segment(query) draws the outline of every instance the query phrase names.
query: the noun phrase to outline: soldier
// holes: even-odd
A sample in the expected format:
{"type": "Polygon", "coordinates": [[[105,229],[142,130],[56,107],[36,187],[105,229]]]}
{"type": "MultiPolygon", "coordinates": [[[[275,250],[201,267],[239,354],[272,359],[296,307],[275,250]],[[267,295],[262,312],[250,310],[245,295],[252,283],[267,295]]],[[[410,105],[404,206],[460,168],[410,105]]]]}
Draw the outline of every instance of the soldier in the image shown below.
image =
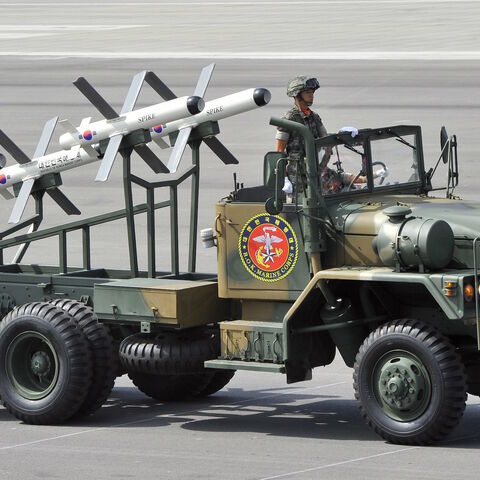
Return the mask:
{"type": "MultiPolygon", "coordinates": [[[[295,104],[284,116],[286,119],[306,125],[312,133],[315,140],[327,135],[327,131],[319,115],[310,109],[314,99],[314,93],[320,86],[317,79],[306,76],[298,76],[289,82],[287,89],[287,96],[294,98],[295,104]]],[[[304,176],[304,166],[305,148],[303,138],[299,133],[291,131],[278,127],[276,138],[276,151],[284,153],[285,149],[289,159],[287,166],[287,175],[285,179],[284,191],[288,194],[293,193],[293,187],[292,182],[295,183],[297,179],[297,165],[299,168],[299,177],[304,176]]],[[[330,154],[324,154],[320,166],[325,167],[328,161],[330,154]]],[[[302,192],[303,186],[301,181],[298,190],[302,192]]]]}
{"type": "MultiPolygon", "coordinates": [[[[287,119],[306,125],[312,133],[315,140],[323,137],[328,134],[319,115],[310,109],[314,99],[314,93],[320,86],[316,78],[305,76],[298,76],[289,82],[287,89],[287,96],[295,98],[295,105],[283,117],[287,119]]],[[[297,191],[302,192],[304,188],[305,171],[304,160],[306,153],[303,138],[298,132],[290,131],[278,126],[276,137],[276,152],[286,152],[289,158],[286,170],[285,184],[283,190],[288,195],[293,194],[294,184],[300,179],[297,191]]],[[[327,167],[332,152],[322,150],[319,168],[322,178],[322,188],[325,193],[335,193],[350,187],[354,180],[358,183],[366,183],[366,177],[349,174],[339,174],[327,167]]],[[[353,138],[359,133],[355,127],[343,127],[340,132],[349,132],[353,138]]],[[[382,169],[374,173],[374,179],[378,176],[384,177],[388,176],[388,169],[382,169]]]]}

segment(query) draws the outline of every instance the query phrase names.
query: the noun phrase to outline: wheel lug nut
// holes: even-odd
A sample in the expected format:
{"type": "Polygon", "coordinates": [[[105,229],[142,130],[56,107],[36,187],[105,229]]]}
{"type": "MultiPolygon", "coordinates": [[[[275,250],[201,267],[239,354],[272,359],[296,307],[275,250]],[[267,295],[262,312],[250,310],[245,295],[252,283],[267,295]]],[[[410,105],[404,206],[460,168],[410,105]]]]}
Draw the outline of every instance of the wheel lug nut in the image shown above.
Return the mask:
{"type": "Polygon", "coordinates": [[[410,387],[409,392],[411,394],[415,393],[415,391],[412,387],[411,389],[410,387]]]}

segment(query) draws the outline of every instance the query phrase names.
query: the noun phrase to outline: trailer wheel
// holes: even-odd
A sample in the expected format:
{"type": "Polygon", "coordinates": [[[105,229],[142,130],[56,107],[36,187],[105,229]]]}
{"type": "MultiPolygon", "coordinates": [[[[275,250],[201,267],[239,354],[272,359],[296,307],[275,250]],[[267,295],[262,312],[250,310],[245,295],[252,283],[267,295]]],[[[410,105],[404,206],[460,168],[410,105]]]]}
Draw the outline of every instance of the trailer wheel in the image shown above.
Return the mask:
{"type": "Polygon", "coordinates": [[[92,414],[105,403],[113,388],[117,370],[116,353],[114,349],[113,339],[104,325],[100,324],[91,307],[89,307],[78,301],[66,299],[61,299],[50,302],[68,313],[73,319],[86,336],[91,352],[93,363],[93,370],[91,386],[83,403],[77,413],[80,415],[85,415],[92,414]]]}
{"type": "Polygon", "coordinates": [[[198,397],[206,397],[213,394],[222,389],[228,384],[233,377],[236,371],[234,370],[212,370],[213,374],[211,379],[205,388],[195,395],[198,397]]]}
{"type": "Polygon", "coordinates": [[[158,401],[177,401],[191,399],[199,395],[200,392],[206,388],[212,377],[212,373],[198,374],[168,375],[159,375],[136,372],[129,372],[128,375],[136,387],[146,395],[158,401]]]}
{"type": "Polygon", "coordinates": [[[357,355],[354,367],[354,385],[355,393],[362,415],[373,430],[387,441],[398,444],[427,445],[438,441],[448,434],[458,423],[463,414],[466,403],[466,382],[463,364],[449,340],[437,330],[422,322],[414,320],[399,320],[381,326],[369,335],[361,347],[357,355]]]}
{"type": "Polygon", "coordinates": [[[204,361],[219,357],[220,351],[220,343],[218,330],[212,329],[196,329],[191,331],[171,332],[163,332],[155,335],[143,334],[134,334],[124,339],[120,345],[119,354],[122,365],[129,372],[136,372],[157,375],[201,374],[210,372],[204,366],[204,361]]]}
{"type": "Polygon", "coordinates": [[[90,385],[92,362],[86,338],[69,315],[59,308],[48,303],[29,303],[16,308],[3,319],[0,325],[0,396],[6,409],[23,422],[34,424],[58,424],[72,417],[83,403],[90,385]]]}

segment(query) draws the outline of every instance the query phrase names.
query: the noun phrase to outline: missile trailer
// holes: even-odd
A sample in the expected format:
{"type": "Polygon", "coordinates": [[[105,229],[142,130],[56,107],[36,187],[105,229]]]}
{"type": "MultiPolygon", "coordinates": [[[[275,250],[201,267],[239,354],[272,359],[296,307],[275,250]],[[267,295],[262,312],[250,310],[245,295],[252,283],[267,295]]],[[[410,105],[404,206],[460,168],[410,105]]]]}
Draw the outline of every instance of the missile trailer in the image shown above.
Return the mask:
{"type": "MultiPolygon", "coordinates": [[[[21,421],[38,424],[58,423],[96,410],[107,399],[116,376],[126,372],[138,389],[155,399],[168,401],[212,395],[226,385],[236,370],[283,373],[288,383],[309,380],[313,368],[332,363],[337,350],[353,372],[355,395],[364,419],[381,436],[391,443],[427,445],[439,441],[455,427],[464,412],[467,394],[480,395],[479,306],[477,247],[480,229],[476,214],[480,205],[459,199],[452,194],[458,180],[456,138],[442,134],[442,159],[448,168],[447,198],[434,197],[431,180],[436,168],[425,171],[420,127],[404,125],[360,130],[356,137],[341,132],[315,141],[306,126],[275,118],[270,123],[300,132],[306,144],[306,163],[297,166],[296,192],[285,197],[282,191],[286,159],[274,151],[265,156],[263,185],[250,188],[237,188],[217,204],[212,229],[201,231],[202,241],[217,248],[218,275],[196,273],[196,241],[200,142],[219,132],[215,123],[205,123],[191,131],[192,165],[184,171],[153,183],[130,174],[130,153],[137,140],[127,137],[123,145],[125,210],[26,234],[13,236],[26,222],[0,233],[0,393],[4,406],[21,421]],[[95,225],[126,217],[128,234],[130,269],[125,271],[91,268],[90,231],[95,225]],[[188,272],[179,271],[177,185],[192,177],[192,203],[188,272]],[[171,223],[171,271],[157,271],[155,253],[155,210],[169,207],[171,223]],[[27,244],[47,237],[58,237],[60,262],[56,268],[20,264],[27,244]],[[148,247],[148,271],[138,271],[135,214],[147,213],[148,247]],[[82,231],[83,265],[75,268],[67,264],[67,233],[82,231]],[[20,244],[21,251],[12,264],[3,263],[3,249],[20,244]],[[147,203],[133,206],[132,184],[145,188],[147,203]],[[170,201],[154,203],[154,190],[162,187],[170,190],[170,201]],[[319,151],[330,153],[330,169],[319,172],[319,151]]],[[[42,214],[41,195],[37,195],[37,222],[42,214]]]]}

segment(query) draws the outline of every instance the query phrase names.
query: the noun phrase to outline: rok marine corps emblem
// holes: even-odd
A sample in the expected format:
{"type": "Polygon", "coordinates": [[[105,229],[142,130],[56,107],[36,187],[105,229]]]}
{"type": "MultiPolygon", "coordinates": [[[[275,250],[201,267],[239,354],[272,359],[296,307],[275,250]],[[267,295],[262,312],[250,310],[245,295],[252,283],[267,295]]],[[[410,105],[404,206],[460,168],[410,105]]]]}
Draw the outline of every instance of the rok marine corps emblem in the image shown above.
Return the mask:
{"type": "Polygon", "coordinates": [[[241,231],[239,239],[239,252],[242,262],[251,275],[260,280],[268,282],[274,282],[285,278],[293,269],[296,263],[298,255],[298,243],[295,233],[289,223],[280,217],[265,213],[257,215],[248,220],[241,231]]]}

